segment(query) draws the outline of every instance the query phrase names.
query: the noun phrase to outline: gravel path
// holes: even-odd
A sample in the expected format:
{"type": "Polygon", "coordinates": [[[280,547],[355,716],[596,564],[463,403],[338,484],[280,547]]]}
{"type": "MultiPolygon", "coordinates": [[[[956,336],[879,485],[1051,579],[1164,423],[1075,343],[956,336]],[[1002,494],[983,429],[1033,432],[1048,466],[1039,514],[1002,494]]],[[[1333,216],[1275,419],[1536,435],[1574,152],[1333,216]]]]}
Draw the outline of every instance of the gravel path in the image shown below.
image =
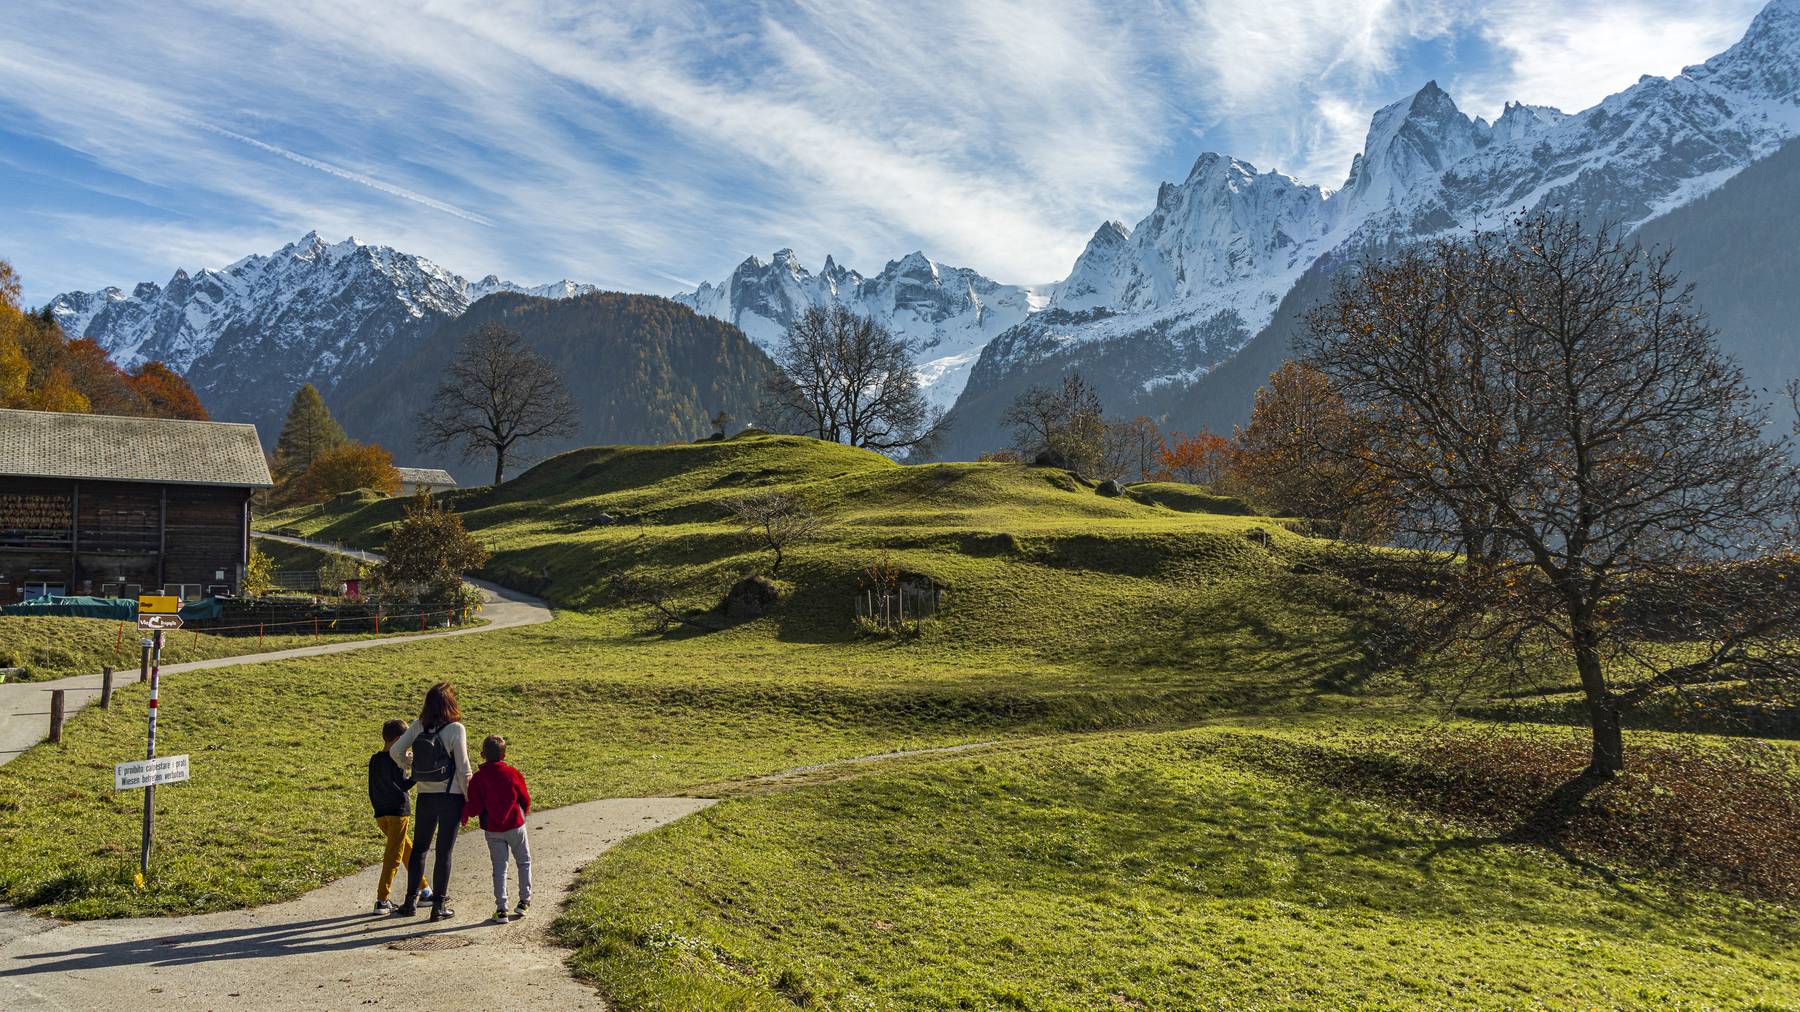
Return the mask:
{"type": "MultiPolygon", "coordinates": [[[[290,901],[251,909],[180,917],[61,922],[0,906],[0,1009],[28,1012],[105,1008],[212,1010],[420,1008],[447,1009],[606,1009],[595,990],[569,976],[566,950],[549,939],[548,929],[583,867],[620,841],[703,810],[717,802],[707,797],[601,799],[535,814],[529,821],[534,868],[534,905],[529,917],[503,924],[493,922],[489,857],[478,829],[459,837],[450,896],[459,915],[448,923],[371,914],[377,868],[372,866],[290,901]]],[[[355,641],[166,666],[165,676],[206,668],[326,654],[546,622],[553,614],[541,600],[474,580],[489,595],[485,626],[372,641],[355,641]]],[[[50,688],[67,688],[71,714],[98,694],[99,675],[0,687],[0,763],[44,738],[50,688]]],[[[980,743],[887,753],[795,768],[716,787],[726,794],[790,787],[875,762],[994,747],[1001,743],[980,743]]],[[[280,536],[285,541],[338,552],[339,547],[280,536]]]]}
{"type": "Polygon", "coordinates": [[[488,855],[479,830],[470,829],[458,841],[450,895],[458,917],[433,925],[422,914],[413,918],[371,915],[376,867],[328,884],[292,901],[252,909],[191,916],[66,923],[0,910],[0,1007],[13,1012],[89,1009],[217,1010],[419,1008],[442,1009],[605,1009],[594,989],[572,978],[564,964],[569,952],[549,939],[547,930],[582,867],[621,840],[701,810],[715,802],[689,798],[602,799],[553,809],[529,819],[535,894],[531,915],[506,924],[489,922],[493,905],[488,855]]]}
{"type": "MultiPolygon", "coordinates": [[[[542,600],[478,580],[470,580],[488,598],[481,615],[488,621],[478,626],[379,639],[355,640],[162,666],[161,674],[166,677],[190,671],[259,662],[318,656],[356,650],[379,648],[426,639],[477,634],[549,621],[554,613],[542,600]]],[[[0,684],[0,765],[5,763],[47,737],[51,690],[64,689],[66,713],[70,717],[99,697],[102,676],[97,673],[48,681],[0,684]]],[[[260,534],[256,537],[350,555],[366,561],[379,562],[379,555],[296,538],[260,534]]],[[[136,671],[128,669],[115,672],[115,688],[136,679],[136,671]]]]}

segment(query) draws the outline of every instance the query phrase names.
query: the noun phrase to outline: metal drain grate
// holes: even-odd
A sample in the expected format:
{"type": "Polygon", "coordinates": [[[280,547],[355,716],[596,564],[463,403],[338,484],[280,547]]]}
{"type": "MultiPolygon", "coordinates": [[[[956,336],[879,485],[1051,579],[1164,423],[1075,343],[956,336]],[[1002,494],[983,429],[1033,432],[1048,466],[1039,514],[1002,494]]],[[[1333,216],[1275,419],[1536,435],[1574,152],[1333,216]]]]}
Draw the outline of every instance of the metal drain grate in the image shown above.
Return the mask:
{"type": "Polygon", "coordinates": [[[420,936],[402,939],[389,943],[388,948],[399,951],[420,952],[443,950],[465,947],[471,944],[471,940],[464,937],[439,934],[420,936]]]}

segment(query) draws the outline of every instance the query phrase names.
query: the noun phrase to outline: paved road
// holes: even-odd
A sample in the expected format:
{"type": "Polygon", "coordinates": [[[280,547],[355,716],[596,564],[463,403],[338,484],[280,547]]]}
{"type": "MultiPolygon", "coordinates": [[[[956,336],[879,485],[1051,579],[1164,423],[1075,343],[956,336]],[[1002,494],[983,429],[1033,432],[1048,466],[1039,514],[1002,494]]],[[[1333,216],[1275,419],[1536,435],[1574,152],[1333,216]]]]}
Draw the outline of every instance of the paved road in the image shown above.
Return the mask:
{"type": "MultiPolygon", "coordinates": [[[[343,641],[262,653],[166,665],[160,671],[166,677],[190,671],[258,662],[318,656],[356,650],[378,648],[425,639],[478,634],[506,628],[547,622],[554,614],[543,600],[479,580],[470,580],[486,595],[483,616],[488,622],[478,626],[378,639],[343,641]]],[[[98,697],[102,676],[98,673],[48,681],[0,684],[0,765],[46,738],[51,690],[64,689],[67,716],[72,716],[98,697]]],[[[291,537],[260,534],[256,536],[353,556],[368,562],[381,562],[380,555],[291,537]]],[[[116,685],[135,679],[135,670],[115,673],[116,685]]]]}
{"type": "Polygon", "coordinates": [[[534,865],[534,904],[530,916],[504,925],[486,921],[493,909],[488,854],[479,830],[465,832],[456,846],[451,895],[458,917],[445,923],[370,914],[377,871],[374,866],[282,904],[194,916],[63,923],[0,909],[0,1007],[13,1012],[89,1009],[217,1010],[419,1008],[442,1009],[605,1009],[595,990],[573,979],[564,964],[569,953],[546,934],[580,868],[621,840],[704,809],[715,802],[689,798],[602,799],[535,814],[528,822],[534,865]]]}

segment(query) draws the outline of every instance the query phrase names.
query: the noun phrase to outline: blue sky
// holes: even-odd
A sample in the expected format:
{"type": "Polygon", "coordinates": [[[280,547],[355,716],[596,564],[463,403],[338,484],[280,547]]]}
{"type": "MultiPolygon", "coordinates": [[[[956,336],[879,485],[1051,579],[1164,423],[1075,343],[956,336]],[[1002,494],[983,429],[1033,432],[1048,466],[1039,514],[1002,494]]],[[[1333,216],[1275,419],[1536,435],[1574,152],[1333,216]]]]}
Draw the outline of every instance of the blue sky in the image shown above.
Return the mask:
{"type": "Polygon", "coordinates": [[[666,294],[721,277],[746,255],[792,246],[813,266],[828,254],[867,272],[914,248],[1010,282],[1058,280],[1101,220],[1141,218],[1162,179],[1181,179],[1200,151],[1220,150],[1328,187],[1340,184],[1374,109],[1436,78],[1468,113],[1493,117],[1507,99],[1580,109],[1650,73],[1668,75],[1735,42],[1763,0],[978,0],[768,0],[756,2],[505,0],[74,3],[10,0],[0,14],[0,254],[19,269],[31,304],[69,289],[129,284],[273,250],[310,230],[399,246],[475,278],[492,271],[525,284],[568,278],[666,294]]]}

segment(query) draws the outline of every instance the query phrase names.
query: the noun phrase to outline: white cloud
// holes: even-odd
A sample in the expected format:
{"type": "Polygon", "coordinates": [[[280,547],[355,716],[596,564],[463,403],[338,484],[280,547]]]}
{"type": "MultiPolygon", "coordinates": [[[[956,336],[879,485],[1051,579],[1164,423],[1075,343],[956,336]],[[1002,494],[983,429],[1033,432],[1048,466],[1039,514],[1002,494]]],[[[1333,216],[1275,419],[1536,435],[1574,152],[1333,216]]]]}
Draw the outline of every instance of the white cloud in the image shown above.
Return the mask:
{"type": "MultiPolygon", "coordinates": [[[[216,0],[58,9],[48,1],[0,6],[0,32],[25,42],[0,53],[0,101],[9,129],[48,137],[119,177],[92,183],[155,211],[172,235],[293,237],[309,228],[400,245],[456,269],[532,282],[565,276],[626,288],[671,291],[696,276],[715,280],[746,255],[791,245],[813,264],[828,254],[867,271],[915,247],[1009,281],[1060,278],[1098,221],[1147,211],[1158,180],[1209,146],[1330,186],[1340,182],[1374,109],[1438,75],[1468,110],[1491,114],[1505,98],[1581,107],[1649,72],[1669,74],[1726,46],[1740,33],[1761,0],[1284,0],[1155,0],[1139,5],[1093,0],[781,0],[619,0],[582,9],[558,0],[315,0],[306,4],[216,0]]],[[[147,241],[146,259],[201,253],[205,240],[159,242],[132,223],[124,198],[78,210],[92,222],[115,216],[123,242],[147,241]]],[[[61,242],[51,231],[10,238],[61,242]]]]}
{"type": "Polygon", "coordinates": [[[1550,105],[1572,112],[1584,109],[1636,82],[1643,75],[1670,76],[1727,48],[1739,38],[1766,0],[1514,0],[1482,9],[1479,32],[1500,52],[1494,71],[1462,83],[1469,89],[1463,101],[1472,113],[1494,116],[1505,100],[1550,105]]]}
{"type": "Polygon", "coordinates": [[[1455,26],[1444,0],[1293,0],[1283,3],[1221,3],[1205,0],[1172,3],[1167,12],[1172,29],[1162,39],[1199,115],[1200,125],[1227,136],[1235,150],[1228,153],[1329,186],[1341,180],[1351,154],[1359,150],[1370,112],[1383,96],[1383,85],[1399,70],[1402,52],[1413,43],[1446,35],[1455,26]]]}

